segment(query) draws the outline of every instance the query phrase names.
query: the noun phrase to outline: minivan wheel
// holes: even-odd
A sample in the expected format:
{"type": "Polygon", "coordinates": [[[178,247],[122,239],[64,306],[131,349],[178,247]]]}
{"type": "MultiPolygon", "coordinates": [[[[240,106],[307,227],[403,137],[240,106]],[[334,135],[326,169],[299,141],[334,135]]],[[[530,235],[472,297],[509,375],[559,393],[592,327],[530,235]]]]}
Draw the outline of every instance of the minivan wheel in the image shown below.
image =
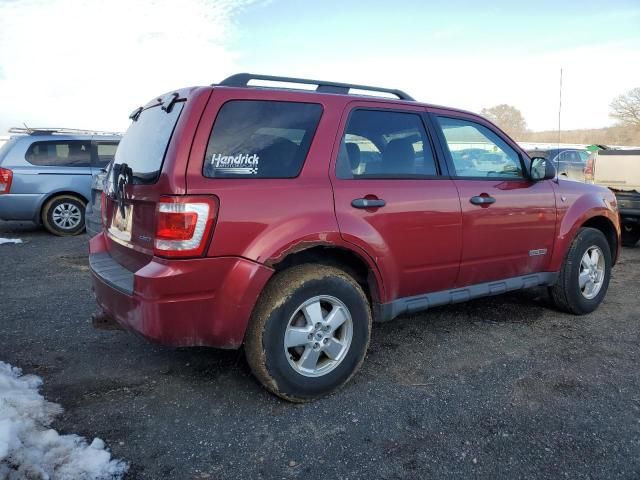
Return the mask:
{"type": "Polygon", "coordinates": [[[70,236],[79,234],[85,229],[85,205],[79,198],[69,195],[60,195],[48,200],[43,209],[42,214],[43,223],[46,229],[51,233],[58,236],[70,236]]]}
{"type": "Polygon", "coordinates": [[[247,360],[255,376],[271,392],[289,401],[302,402],[313,400],[336,390],[348,381],[360,367],[365,357],[370,337],[372,317],[368,300],[360,285],[342,270],[328,266],[307,264],[293,267],[277,274],[266,287],[254,310],[245,340],[245,352],[247,360]]]}
{"type": "Polygon", "coordinates": [[[589,228],[582,228],[578,233],[571,246],[560,272],[557,283],[550,290],[552,299],[559,309],[569,313],[580,315],[592,312],[599,306],[607,292],[611,273],[612,259],[609,245],[603,233],[597,229],[589,228]]]}
{"type": "Polygon", "coordinates": [[[640,239],[640,225],[624,225],[622,229],[622,233],[621,237],[622,245],[626,247],[631,247],[635,246],[640,239]]]}

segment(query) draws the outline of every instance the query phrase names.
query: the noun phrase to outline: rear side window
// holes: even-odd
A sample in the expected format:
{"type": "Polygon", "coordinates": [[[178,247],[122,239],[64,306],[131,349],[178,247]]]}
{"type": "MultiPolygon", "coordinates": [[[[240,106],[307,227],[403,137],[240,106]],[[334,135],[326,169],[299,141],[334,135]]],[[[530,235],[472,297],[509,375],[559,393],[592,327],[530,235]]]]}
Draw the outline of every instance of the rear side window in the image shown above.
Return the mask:
{"type": "Polygon", "coordinates": [[[132,171],[134,183],[155,183],[161,171],[164,158],[176,124],[184,106],[184,101],[178,101],[168,112],[159,106],[154,106],[143,110],[137,120],[132,122],[119,144],[115,154],[114,165],[126,164],[132,171]]]}
{"type": "Polygon", "coordinates": [[[412,113],[368,110],[356,110],[351,114],[342,140],[337,162],[336,173],[338,178],[349,179],[383,178],[408,179],[431,177],[438,175],[430,142],[420,115],[412,113]]]}
{"type": "Polygon", "coordinates": [[[28,149],[25,156],[26,160],[33,165],[40,166],[65,167],[89,167],[91,162],[91,147],[90,142],[82,141],[65,140],[63,141],[48,141],[34,142],[28,149]]]}
{"type": "Polygon", "coordinates": [[[203,175],[210,178],[292,178],[299,175],[305,160],[322,113],[321,105],[304,103],[265,101],[238,100],[225,103],[219,112],[210,136],[205,157],[203,175]]]}
{"type": "Polygon", "coordinates": [[[118,145],[118,143],[114,142],[100,142],[96,144],[96,162],[95,166],[99,168],[104,168],[114,159],[115,155],[118,145]]]}

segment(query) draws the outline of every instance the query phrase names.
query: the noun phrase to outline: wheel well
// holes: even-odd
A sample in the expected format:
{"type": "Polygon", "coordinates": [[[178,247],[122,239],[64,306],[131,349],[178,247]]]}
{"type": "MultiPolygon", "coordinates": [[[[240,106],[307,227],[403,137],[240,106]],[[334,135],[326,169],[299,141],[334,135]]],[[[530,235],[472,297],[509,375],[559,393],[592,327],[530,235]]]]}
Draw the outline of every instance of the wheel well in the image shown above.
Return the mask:
{"type": "Polygon", "coordinates": [[[593,228],[601,231],[605,236],[609,245],[611,253],[611,257],[614,263],[616,258],[618,246],[617,232],[612,222],[607,218],[603,216],[597,216],[591,218],[585,222],[582,226],[583,227],[593,228]]]}
{"type": "Polygon", "coordinates": [[[311,263],[333,266],[343,270],[354,278],[358,284],[362,287],[370,302],[378,302],[380,297],[377,282],[374,274],[366,262],[358,255],[352,251],[338,247],[316,246],[308,249],[290,254],[281,261],[273,266],[276,272],[282,271],[296,265],[311,263]]]}
{"type": "Polygon", "coordinates": [[[48,202],[57,197],[62,196],[72,196],[78,199],[83,202],[85,206],[88,204],[88,201],[83,195],[73,191],[61,191],[50,194],[46,197],[40,206],[39,219],[41,222],[42,220],[45,206],[48,202]]]}

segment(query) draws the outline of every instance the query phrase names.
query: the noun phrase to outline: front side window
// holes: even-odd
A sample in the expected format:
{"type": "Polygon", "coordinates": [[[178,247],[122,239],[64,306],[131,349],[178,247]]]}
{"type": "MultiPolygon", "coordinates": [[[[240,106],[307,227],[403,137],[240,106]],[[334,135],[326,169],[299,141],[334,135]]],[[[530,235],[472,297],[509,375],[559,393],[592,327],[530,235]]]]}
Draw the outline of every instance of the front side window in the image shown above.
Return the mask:
{"type": "Polygon", "coordinates": [[[387,111],[367,110],[360,109],[353,112],[350,116],[342,140],[337,160],[336,173],[338,177],[344,179],[389,178],[403,179],[432,177],[438,175],[430,142],[421,118],[419,114],[387,111]]]}
{"type": "Polygon", "coordinates": [[[457,177],[480,178],[490,178],[494,177],[519,179],[524,178],[521,160],[517,152],[512,148],[496,134],[484,126],[477,123],[466,120],[443,117],[437,117],[450,153],[457,177]]]}
{"type": "Polygon", "coordinates": [[[90,142],[69,140],[63,141],[48,141],[34,142],[27,151],[25,157],[27,161],[33,165],[40,166],[67,167],[89,167],[91,162],[91,151],[90,142]]]}
{"type": "Polygon", "coordinates": [[[212,178],[296,178],[301,171],[322,113],[321,104],[268,101],[237,100],[228,102],[221,107],[211,133],[206,152],[203,171],[204,176],[212,178]]]}

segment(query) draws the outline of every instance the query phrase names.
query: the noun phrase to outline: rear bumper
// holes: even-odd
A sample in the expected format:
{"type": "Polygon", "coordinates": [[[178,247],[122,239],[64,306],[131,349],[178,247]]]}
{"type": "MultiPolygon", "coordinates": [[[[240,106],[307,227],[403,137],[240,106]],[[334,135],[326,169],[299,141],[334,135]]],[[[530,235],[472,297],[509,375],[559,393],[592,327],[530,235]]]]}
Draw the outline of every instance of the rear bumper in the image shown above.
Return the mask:
{"type": "Polygon", "coordinates": [[[618,203],[620,217],[623,224],[635,224],[640,223],[640,193],[634,192],[626,192],[617,191],[615,193],[618,203]]]}
{"type": "Polygon", "coordinates": [[[620,217],[623,224],[636,224],[640,223],[640,208],[632,208],[630,209],[620,209],[619,214],[620,212],[620,217]]]}
{"type": "Polygon", "coordinates": [[[45,197],[43,194],[9,194],[0,195],[0,220],[39,221],[39,216],[40,208],[45,197]]]}
{"type": "Polygon", "coordinates": [[[258,297],[274,271],[263,265],[238,257],[205,258],[188,260],[167,260],[156,258],[136,272],[129,272],[111,259],[105,249],[104,234],[100,233],[90,241],[90,258],[93,286],[97,302],[104,312],[125,329],[139,334],[151,341],[172,346],[208,346],[220,348],[237,348],[242,344],[251,313],[258,297]]]}

